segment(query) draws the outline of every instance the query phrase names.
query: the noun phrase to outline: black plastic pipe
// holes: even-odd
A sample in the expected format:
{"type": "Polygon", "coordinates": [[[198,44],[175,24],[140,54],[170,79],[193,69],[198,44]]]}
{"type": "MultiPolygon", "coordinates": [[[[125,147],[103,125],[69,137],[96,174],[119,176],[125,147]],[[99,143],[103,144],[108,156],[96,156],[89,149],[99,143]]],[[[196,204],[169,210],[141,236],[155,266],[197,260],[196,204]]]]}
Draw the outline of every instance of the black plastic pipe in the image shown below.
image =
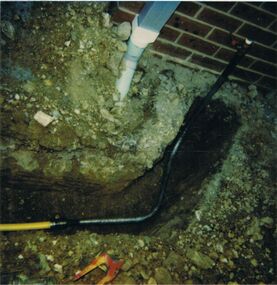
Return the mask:
{"type": "Polygon", "coordinates": [[[168,154],[167,161],[165,164],[164,170],[160,185],[160,191],[158,199],[156,204],[153,208],[148,214],[140,216],[132,217],[121,218],[87,219],[75,220],[53,221],[51,228],[58,228],[73,225],[94,225],[115,224],[138,223],[143,222],[154,216],[158,211],[161,205],[168,183],[172,167],[172,163],[185,136],[191,126],[199,114],[206,106],[209,102],[214,94],[218,91],[223,84],[228,78],[228,77],[234,70],[237,65],[242,59],[252,44],[252,42],[246,39],[244,44],[237,46],[237,51],[225,69],[214,84],[207,94],[202,100],[200,104],[196,110],[184,121],[179,133],[174,141],[173,145],[171,149],[168,154]]]}

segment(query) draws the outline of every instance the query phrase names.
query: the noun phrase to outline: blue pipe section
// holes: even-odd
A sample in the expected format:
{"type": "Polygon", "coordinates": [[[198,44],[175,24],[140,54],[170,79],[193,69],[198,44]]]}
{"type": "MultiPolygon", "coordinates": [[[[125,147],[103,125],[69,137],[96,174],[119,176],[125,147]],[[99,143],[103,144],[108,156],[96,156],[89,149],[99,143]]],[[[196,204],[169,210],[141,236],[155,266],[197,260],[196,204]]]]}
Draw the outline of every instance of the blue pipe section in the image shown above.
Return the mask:
{"type": "Polygon", "coordinates": [[[172,14],[173,14],[180,2],[181,1],[156,1],[154,2],[150,1],[152,2],[147,2],[144,6],[138,17],[138,24],[139,26],[150,30],[159,32],[166,23],[172,14]]]}

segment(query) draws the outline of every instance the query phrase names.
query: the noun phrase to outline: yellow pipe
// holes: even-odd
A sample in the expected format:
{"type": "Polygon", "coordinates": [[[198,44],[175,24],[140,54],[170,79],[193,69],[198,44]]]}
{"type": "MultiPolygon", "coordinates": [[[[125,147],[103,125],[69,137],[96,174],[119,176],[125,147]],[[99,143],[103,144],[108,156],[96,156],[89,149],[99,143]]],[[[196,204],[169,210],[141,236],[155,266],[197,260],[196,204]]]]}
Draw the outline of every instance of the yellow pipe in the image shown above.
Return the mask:
{"type": "Polygon", "coordinates": [[[47,229],[51,228],[52,224],[50,221],[46,221],[44,222],[23,223],[7,224],[0,224],[0,231],[15,231],[30,230],[47,229]]]}

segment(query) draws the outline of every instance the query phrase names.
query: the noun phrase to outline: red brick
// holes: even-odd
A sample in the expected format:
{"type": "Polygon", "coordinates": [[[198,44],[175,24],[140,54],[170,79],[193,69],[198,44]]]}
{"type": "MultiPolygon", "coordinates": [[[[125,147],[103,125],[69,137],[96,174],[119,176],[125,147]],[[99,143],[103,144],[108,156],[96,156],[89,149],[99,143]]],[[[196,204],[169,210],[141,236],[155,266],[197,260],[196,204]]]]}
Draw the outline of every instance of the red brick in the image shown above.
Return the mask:
{"type": "Polygon", "coordinates": [[[208,23],[222,28],[228,31],[233,32],[240,26],[242,22],[238,20],[231,17],[225,15],[220,12],[214,11],[208,8],[205,8],[200,14],[198,17],[198,19],[200,19],[208,23]]]}
{"type": "Polygon", "coordinates": [[[122,10],[118,10],[112,14],[112,20],[117,23],[120,23],[126,21],[132,22],[132,20],[133,20],[135,16],[126,12],[120,11],[122,10]]]}
{"type": "Polygon", "coordinates": [[[181,38],[178,41],[178,43],[186,47],[188,47],[194,50],[196,50],[204,53],[210,55],[214,54],[217,50],[218,48],[219,47],[215,45],[195,37],[191,35],[183,34],[181,38]]]}
{"type": "Polygon", "coordinates": [[[231,43],[232,39],[231,33],[225,32],[218,29],[215,29],[212,33],[208,38],[208,39],[216,42],[220,44],[225,45],[229,47],[231,47],[231,43]]]}
{"type": "Polygon", "coordinates": [[[252,40],[259,42],[266,45],[271,45],[276,39],[276,35],[273,34],[273,33],[265,31],[259,28],[253,26],[249,24],[245,24],[239,29],[238,34],[242,36],[247,37],[252,40]]]}
{"type": "MultiPolygon", "coordinates": [[[[231,60],[234,55],[236,51],[234,49],[233,51],[225,49],[226,48],[222,48],[216,53],[215,57],[228,62],[231,60]]],[[[252,64],[254,60],[247,56],[245,56],[238,65],[245,67],[251,66],[249,65],[252,64]]]]}
{"type": "Polygon", "coordinates": [[[276,63],[277,59],[277,51],[272,49],[266,48],[256,43],[255,42],[251,48],[250,47],[249,54],[254,56],[265,60],[274,63],[276,63]]]}
{"type": "Polygon", "coordinates": [[[275,77],[277,76],[277,69],[274,65],[259,61],[256,61],[250,68],[265,74],[268,75],[275,77]]]}
{"type": "Polygon", "coordinates": [[[145,2],[139,1],[119,1],[119,6],[129,10],[135,13],[139,13],[142,7],[144,6],[145,2]]]}
{"type": "Polygon", "coordinates": [[[277,3],[273,1],[274,2],[263,2],[263,5],[261,7],[266,10],[272,13],[277,14],[277,3]]]}
{"type": "Polygon", "coordinates": [[[277,80],[266,76],[262,77],[258,82],[258,84],[267,88],[272,89],[276,89],[277,87],[277,80]]]}
{"type": "Polygon", "coordinates": [[[190,2],[184,1],[186,2],[181,2],[176,10],[178,10],[177,11],[190,16],[194,16],[196,13],[201,7],[197,2],[190,2]]]}
{"type": "Polygon", "coordinates": [[[250,3],[250,4],[255,6],[258,7],[262,5],[263,3],[264,2],[245,2],[249,4],[250,3]]]}
{"type": "Polygon", "coordinates": [[[205,36],[211,29],[210,27],[204,24],[199,23],[184,16],[180,16],[175,13],[171,16],[171,17],[167,23],[169,25],[173,26],[173,27],[181,29],[185,31],[196,35],[205,36]]]}
{"type": "Polygon", "coordinates": [[[161,31],[160,32],[159,38],[168,39],[166,40],[172,41],[174,42],[180,34],[181,33],[177,31],[167,27],[163,27],[161,31]]]}
{"type": "Polygon", "coordinates": [[[214,8],[220,10],[227,12],[228,11],[233,7],[235,3],[233,2],[223,2],[215,1],[217,2],[210,1],[212,2],[205,2],[205,4],[214,8]]]}
{"type": "Polygon", "coordinates": [[[246,71],[238,67],[237,66],[233,72],[233,75],[236,76],[236,77],[250,82],[253,83],[261,77],[260,75],[254,72],[250,71],[246,71]]]}
{"type": "Polygon", "coordinates": [[[190,59],[189,61],[195,64],[199,65],[203,67],[209,68],[216,71],[222,71],[224,68],[225,66],[226,65],[216,60],[208,58],[208,57],[197,55],[194,54],[190,59]]]}
{"type": "Polygon", "coordinates": [[[274,32],[277,33],[277,21],[274,22],[270,25],[269,29],[274,32]]]}
{"type": "Polygon", "coordinates": [[[245,3],[241,2],[240,2],[236,4],[236,6],[229,12],[233,15],[246,20],[255,24],[263,27],[267,27],[274,19],[275,21],[275,17],[267,13],[253,7],[252,7],[245,3]]]}
{"type": "Polygon", "coordinates": [[[161,42],[161,41],[158,40],[154,42],[153,47],[156,51],[169,55],[173,57],[177,57],[181,59],[185,59],[192,53],[186,50],[175,46],[170,44],[161,42]]]}

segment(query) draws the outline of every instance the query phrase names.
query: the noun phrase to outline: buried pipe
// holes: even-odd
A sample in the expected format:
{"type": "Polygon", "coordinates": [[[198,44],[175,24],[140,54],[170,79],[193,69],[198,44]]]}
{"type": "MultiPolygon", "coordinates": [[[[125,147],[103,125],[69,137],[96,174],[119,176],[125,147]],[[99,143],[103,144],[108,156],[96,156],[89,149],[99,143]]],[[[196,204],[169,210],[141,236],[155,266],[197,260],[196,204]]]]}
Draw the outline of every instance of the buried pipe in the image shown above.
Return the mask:
{"type": "Polygon", "coordinates": [[[157,38],[162,28],[170,17],[174,12],[180,2],[164,2],[158,1],[156,2],[149,2],[145,4],[140,14],[135,17],[132,23],[132,32],[128,44],[127,50],[124,56],[121,64],[123,68],[120,78],[116,82],[116,87],[120,94],[120,101],[124,100],[129,90],[132,80],[134,74],[139,60],[144,50],[149,44],[154,42],[157,38]]]}
{"type": "Polygon", "coordinates": [[[107,218],[71,220],[51,221],[29,223],[13,224],[0,224],[0,231],[16,231],[23,230],[46,229],[57,229],[69,226],[96,225],[118,224],[135,223],[143,222],[154,216],[160,208],[168,183],[171,171],[172,164],[178,150],[183,141],[185,136],[198,116],[203,110],[209,102],[214,94],[216,93],[236,67],[253,43],[246,39],[242,45],[238,45],[236,53],[220,76],[218,78],[207,94],[201,101],[199,106],[189,117],[185,119],[178,134],[167,153],[167,156],[162,177],[160,184],[160,189],[159,196],[155,205],[149,213],[141,216],[121,218],[107,218]]]}

